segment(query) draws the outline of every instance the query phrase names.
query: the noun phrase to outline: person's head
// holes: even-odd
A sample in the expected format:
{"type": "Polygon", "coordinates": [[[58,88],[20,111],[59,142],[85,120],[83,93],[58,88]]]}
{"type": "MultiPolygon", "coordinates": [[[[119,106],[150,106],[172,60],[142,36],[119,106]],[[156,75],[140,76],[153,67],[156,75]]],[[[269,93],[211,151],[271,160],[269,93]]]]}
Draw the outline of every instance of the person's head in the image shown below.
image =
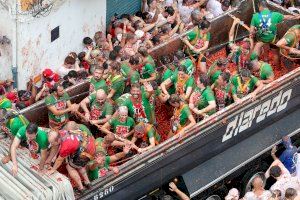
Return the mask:
{"type": "Polygon", "coordinates": [[[136,39],[135,35],[131,33],[128,33],[126,36],[127,41],[126,39],[127,43],[134,44],[135,44],[137,40],[136,39]]]}
{"type": "Polygon", "coordinates": [[[204,34],[209,32],[210,26],[210,22],[208,20],[204,19],[202,20],[198,23],[198,27],[201,31],[203,34],[204,32],[204,34]]]}
{"type": "Polygon", "coordinates": [[[178,61],[179,61],[185,58],[185,55],[183,51],[179,50],[175,53],[174,57],[175,56],[178,61]]]}
{"type": "Polygon", "coordinates": [[[194,2],[194,0],[183,0],[182,3],[183,5],[188,6],[192,5],[194,2]]]}
{"type": "Polygon", "coordinates": [[[83,40],[83,44],[86,46],[91,46],[93,42],[93,40],[89,37],[85,37],[83,40]]]}
{"type": "Polygon", "coordinates": [[[184,78],[186,74],[186,70],[185,66],[181,65],[179,65],[178,68],[178,78],[180,79],[184,78]]]}
{"type": "Polygon", "coordinates": [[[141,60],[140,61],[140,56],[137,54],[134,55],[129,58],[129,64],[133,66],[135,66],[139,65],[141,60]]]}
{"type": "Polygon", "coordinates": [[[163,15],[166,19],[168,16],[173,16],[175,13],[175,11],[173,7],[171,6],[166,6],[164,9],[163,15]]]}
{"type": "Polygon", "coordinates": [[[222,9],[223,11],[227,11],[229,9],[230,5],[230,0],[224,0],[222,3],[222,9]]]}
{"type": "MultiPolygon", "coordinates": [[[[103,165],[105,161],[106,154],[102,149],[100,150],[96,150],[94,160],[95,158],[95,160],[99,165],[103,165]]],[[[101,147],[97,147],[95,148],[99,148],[101,147]]]]}
{"type": "Polygon", "coordinates": [[[118,110],[119,114],[119,119],[121,122],[125,122],[127,120],[128,114],[128,108],[125,106],[120,106],[118,110]]]}
{"type": "Polygon", "coordinates": [[[181,106],[180,105],[182,101],[179,95],[175,94],[172,94],[169,99],[169,102],[172,106],[177,108],[181,106]]]}
{"type": "Polygon", "coordinates": [[[34,123],[29,123],[26,128],[26,136],[28,141],[30,141],[35,140],[38,130],[38,126],[34,123]]]}
{"type": "Polygon", "coordinates": [[[251,76],[251,71],[249,69],[243,68],[245,69],[241,69],[240,72],[240,76],[243,81],[244,82],[248,82],[246,81],[250,80],[251,76]]]}
{"type": "Polygon", "coordinates": [[[69,56],[67,56],[64,61],[64,64],[66,68],[72,68],[76,61],[73,57],[69,56]]]}
{"type": "Polygon", "coordinates": [[[262,178],[260,177],[262,176],[257,175],[259,176],[257,176],[253,179],[252,184],[253,188],[256,189],[264,188],[264,182],[262,178]]]}
{"type": "Polygon", "coordinates": [[[266,1],[265,0],[261,0],[260,2],[259,0],[259,11],[261,11],[268,8],[268,6],[266,5],[268,5],[266,1]]]}
{"type": "Polygon", "coordinates": [[[118,53],[114,51],[111,51],[109,54],[109,60],[112,61],[116,61],[118,56],[118,53]]]}
{"type": "Polygon", "coordinates": [[[200,85],[198,86],[206,87],[210,85],[210,79],[207,74],[201,74],[199,77],[199,83],[200,85]]]}
{"type": "Polygon", "coordinates": [[[136,99],[140,97],[141,92],[141,88],[139,83],[135,83],[131,85],[131,89],[130,92],[132,96],[132,97],[136,99]]]}
{"type": "Polygon", "coordinates": [[[104,72],[103,68],[99,67],[96,67],[94,71],[93,76],[96,81],[100,81],[101,80],[103,75],[103,70],[104,72]]]}
{"type": "Polygon", "coordinates": [[[217,81],[218,85],[223,86],[223,87],[227,85],[229,83],[230,77],[230,73],[226,72],[222,72],[218,78],[217,81]]]}
{"type": "Polygon", "coordinates": [[[280,200],[281,198],[281,191],[277,189],[272,191],[272,197],[271,195],[272,200],[280,200]]]}
{"type": "Polygon", "coordinates": [[[135,126],[134,129],[135,132],[134,135],[136,138],[141,138],[143,137],[145,133],[145,129],[146,127],[144,123],[141,122],[135,126]]]}
{"type": "Polygon", "coordinates": [[[272,166],[270,169],[270,176],[271,176],[276,179],[281,176],[282,171],[281,171],[280,167],[276,165],[277,166],[272,166]]]}
{"type": "Polygon", "coordinates": [[[84,59],[86,55],[86,53],[85,52],[81,52],[78,54],[78,58],[80,62],[84,61],[84,59]]]}
{"type": "Polygon", "coordinates": [[[78,73],[74,70],[72,70],[67,74],[69,81],[76,81],[78,77],[78,73]]]}
{"type": "Polygon", "coordinates": [[[52,88],[52,92],[59,97],[62,97],[63,96],[65,91],[64,90],[63,86],[61,84],[57,83],[56,82],[52,88]]]}
{"type": "Polygon", "coordinates": [[[152,8],[156,8],[157,5],[157,1],[155,0],[147,0],[147,2],[148,6],[152,8]]]}
{"type": "Polygon", "coordinates": [[[194,26],[197,26],[201,20],[202,18],[201,12],[197,9],[196,8],[193,12],[192,10],[191,16],[191,20],[194,26]]]}
{"type": "Polygon", "coordinates": [[[228,64],[228,62],[227,58],[220,58],[216,61],[218,62],[216,63],[218,67],[222,69],[222,70],[226,69],[226,68],[228,64]]]}
{"type": "Polygon", "coordinates": [[[293,188],[287,188],[285,192],[285,199],[288,200],[294,200],[297,195],[297,191],[293,188]]]}
{"type": "Polygon", "coordinates": [[[103,138],[103,143],[107,146],[111,146],[112,142],[115,141],[115,137],[114,134],[110,134],[112,133],[108,134],[103,138]]]}
{"type": "Polygon", "coordinates": [[[138,49],[138,53],[140,53],[143,57],[147,57],[149,54],[147,48],[143,47],[141,47],[138,49]]]}
{"type": "Polygon", "coordinates": [[[246,60],[244,64],[245,68],[246,68],[252,72],[255,71],[255,66],[254,68],[255,64],[253,63],[255,63],[253,59],[253,61],[249,60],[247,60],[247,62],[246,60]]]}
{"type": "Polygon", "coordinates": [[[251,47],[250,39],[248,38],[244,38],[241,42],[240,46],[242,49],[242,53],[245,55],[249,54],[251,47]]]}
{"type": "Polygon", "coordinates": [[[99,89],[98,91],[97,89],[96,96],[96,101],[101,105],[103,105],[105,103],[107,95],[103,89],[99,89]]]}
{"type": "Polygon", "coordinates": [[[87,78],[89,75],[87,71],[82,71],[82,70],[78,72],[78,79],[79,81],[87,79],[87,78]]]}
{"type": "Polygon", "coordinates": [[[111,68],[112,74],[116,74],[120,72],[121,68],[121,64],[118,62],[114,62],[110,64],[111,68]]]}
{"type": "Polygon", "coordinates": [[[170,57],[168,56],[170,55],[162,55],[159,60],[160,60],[160,62],[164,65],[166,65],[170,63],[171,61],[170,57]]]}
{"type": "Polygon", "coordinates": [[[65,126],[63,128],[64,130],[69,131],[73,130],[77,130],[81,127],[78,126],[80,125],[78,124],[74,121],[70,121],[68,122],[67,122],[65,126]]]}
{"type": "Polygon", "coordinates": [[[157,45],[160,44],[161,40],[160,41],[160,36],[158,35],[154,35],[156,36],[153,36],[151,40],[153,44],[153,45],[157,45]]]}
{"type": "Polygon", "coordinates": [[[170,32],[172,28],[171,28],[170,24],[164,24],[161,28],[160,32],[163,34],[166,34],[170,32]]]}
{"type": "Polygon", "coordinates": [[[117,53],[118,57],[122,49],[122,47],[118,45],[114,47],[113,50],[113,51],[117,53]]]}
{"type": "Polygon", "coordinates": [[[239,200],[239,191],[235,188],[233,188],[229,190],[228,194],[225,198],[225,200],[239,200]]]}

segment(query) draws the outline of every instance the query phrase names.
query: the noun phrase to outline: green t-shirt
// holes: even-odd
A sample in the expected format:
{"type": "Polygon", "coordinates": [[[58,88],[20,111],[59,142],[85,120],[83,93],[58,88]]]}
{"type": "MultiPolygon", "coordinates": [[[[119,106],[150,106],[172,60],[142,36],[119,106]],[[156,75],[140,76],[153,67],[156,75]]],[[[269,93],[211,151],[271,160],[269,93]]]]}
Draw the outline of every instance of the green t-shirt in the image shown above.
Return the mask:
{"type": "Polygon", "coordinates": [[[178,73],[175,74],[170,77],[170,79],[171,81],[175,87],[175,89],[176,93],[181,94],[179,95],[186,93],[187,88],[190,87],[194,88],[195,82],[193,77],[191,76],[186,75],[186,78],[183,80],[179,81],[178,74],[178,73]]]}
{"type": "Polygon", "coordinates": [[[265,43],[269,43],[274,42],[276,37],[277,31],[277,24],[282,22],[284,17],[284,15],[278,12],[272,12],[268,9],[265,9],[259,13],[255,13],[252,18],[251,22],[251,26],[253,26],[257,28],[257,32],[256,35],[258,40],[263,42],[265,43]],[[266,25],[265,30],[263,26],[263,25],[265,24],[266,25]]]}
{"type": "Polygon", "coordinates": [[[12,104],[10,100],[4,97],[0,96],[0,109],[8,109],[12,108],[12,104]]]}
{"type": "Polygon", "coordinates": [[[147,58],[147,62],[154,66],[155,68],[155,62],[152,56],[150,55],[148,55],[147,58]]]}
{"type": "Polygon", "coordinates": [[[122,137],[126,134],[128,133],[134,128],[135,124],[134,119],[130,117],[127,117],[127,120],[125,122],[121,122],[118,117],[114,117],[109,120],[109,123],[114,133],[122,137]]]}
{"type": "MultiPolygon", "coordinates": [[[[49,145],[48,136],[46,132],[40,128],[38,128],[38,129],[35,141],[36,142],[31,145],[29,143],[29,149],[31,152],[38,153],[42,150],[47,149],[49,145]]],[[[18,138],[22,141],[27,141],[26,133],[26,129],[27,125],[21,127],[17,133],[16,136],[18,138]]]]}
{"type": "Polygon", "coordinates": [[[258,80],[259,79],[254,76],[251,76],[250,80],[245,83],[242,84],[241,79],[239,75],[234,75],[231,80],[232,85],[233,85],[232,89],[232,93],[233,95],[237,95],[238,98],[241,98],[245,96],[253,91],[254,91],[254,89],[258,80]]]}
{"type": "Polygon", "coordinates": [[[195,69],[193,62],[191,59],[188,58],[183,60],[179,63],[185,67],[187,74],[191,76],[194,73],[195,69]]]}
{"type": "Polygon", "coordinates": [[[266,80],[270,77],[274,75],[273,70],[270,64],[263,62],[260,68],[260,79],[262,80],[266,80]]]}
{"type": "Polygon", "coordinates": [[[152,110],[150,104],[149,99],[147,96],[148,93],[144,90],[141,90],[141,101],[135,102],[135,101],[131,95],[129,98],[128,98],[123,102],[123,106],[125,106],[127,107],[129,112],[129,116],[130,116],[135,119],[136,123],[137,122],[154,123],[154,119],[152,117],[152,110]]]}
{"type": "Polygon", "coordinates": [[[125,81],[124,77],[120,75],[117,75],[113,77],[111,75],[109,83],[110,82],[111,84],[111,89],[115,90],[115,94],[113,95],[112,100],[114,100],[114,101],[122,95],[125,88],[125,81]]]}
{"type": "Polygon", "coordinates": [[[295,32],[294,30],[300,30],[300,25],[295,25],[291,27],[284,36],[285,39],[287,43],[287,46],[292,47],[296,45],[295,41],[296,43],[298,40],[297,36],[298,38],[298,36],[295,32]]]}
{"type": "Polygon", "coordinates": [[[145,64],[142,68],[141,73],[140,71],[141,75],[142,80],[143,79],[146,79],[151,77],[151,74],[155,73],[155,69],[154,66],[149,63],[145,64]]]}
{"type": "Polygon", "coordinates": [[[88,97],[90,101],[90,115],[92,120],[97,120],[105,118],[108,115],[112,115],[113,113],[113,107],[107,100],[101,108],[100,105],[96,99],[96,94],[92,94],[88,97]]]}
{"type": "MultiPolygon", "coordinates": [[[[67,101],[71,100],[68,94],[69,93],[64,93],[63,96],[58,98],[58,99],[52,94],[45,99],[45,102],[46,106],[55,106],[57,110],[63,110],[67,109],[67,101]]],[[[52,120],[58,123],[60,123],[66,121],[69,117],[68,113],[66,113],[62,115],[55,115],[49,110],[48,109],[48,114],[49,120],[52,120]]]]}
{"type": "MultiPolygon", "coordinates": [[[[176,68],[173,72],[172,70],[168,68],[164,73],[162,77],[162,82],[166,80],[178,72],[176,68]]],[[[173,85],[168,88],[168,92],[170,95],[175,93],[175,86],[173,85]]]]}
{"type": "MultiPolygon", "coordinates": [[[[106,156],[104,162],[105,163],[101,166],[96,167],[94,170],[89,170],[87,171],[88,175],[90,181],[93,181],[99,178],[99,170],[103,168],[108,169],[109,166],[111,161],[110,160],[110,156],[106,156]]],[[[91,161],[88,165],[92,165],[94,162],[95,161],[91,161]]]]}
{"type": "MultiPolygon", "coordinates": [[[[211,34],[209,32],[205,34],[201,34],[200,31],[201,30],[197,27],[196,26],[193,30],[188,33],[187,34],[187,38],[191,45],[196,46],[198,48],[202,47],[206,41],[210,41],[211,39],[211,34]]],[[[186,53],[189,55],[196,53],[192,51],[188,48],[186,48],[186,53]]]]}
{"type": "Polygon", "coordinates": [[[108,87],[105,80],[101,79],[100,81],[96,81],[93,76],[90,80],[90,90],[89,88],[90,92],[98,91],[96,90],[103,89],[107,94],[108,92],[108,87]]]}
{"type": "Polygon", "coordinates": [[[92,136],[92,134],[90,130],[87,126],[83,124],[79,124],[79,130],[81,130],[83,132],[87,133],[88,136],[92,136]]]}
{"type": "Polygon", "coordinates": [[[127,79],[130,78],[130,82],[131,84],[138,83],[139,83],[140,77],[139,73],[137,71],[130,69],[132,68],[125,63],[122,63],[121,68],[121,72],[123,76],[127,79]]]}
{"type": "Polygon", "coordinates": [[[217,61],[215,61],[209,68],[207,72],[208,77],[209,76],[211,83],[212,84],[217,80],[219,76],[222,72],[221,70],[215,70],[215,69],[217,66],[217,61]]]}
{"type": "Polygon", "coordinates": [[[26,127],[29,123],[29,121],[22,115],[18,115],[18,116],[9,120],[6,125],[8,129],[9,129],[13,136],[17,136],[16,135],[20,128],[26,125],[26,127]]]}
{"type": "MultiPolygon", "coordinates": [[[[214,101],[216,100],[213,92],[211,88],[209,86],[202,90],[201,89],[197,87],[195,88],[195,92],[199,93],[199,97],[198,97],[196,105],[198,108],[200,110],[208,106],[210,101],[214,101]]],[[[210,115],[214,114],[216,112],[215,108],[214,110],[208,112],[207,114],[210,115]]]]}
{"type": "Polygon", "coordinates": [[[188,121],[188,118],[191,114],[191,112],[188,105],[184,104],[186,105],[183,105],[183,107],[180,112],[179,121],[181,126],[184,127],[188,121]]]}

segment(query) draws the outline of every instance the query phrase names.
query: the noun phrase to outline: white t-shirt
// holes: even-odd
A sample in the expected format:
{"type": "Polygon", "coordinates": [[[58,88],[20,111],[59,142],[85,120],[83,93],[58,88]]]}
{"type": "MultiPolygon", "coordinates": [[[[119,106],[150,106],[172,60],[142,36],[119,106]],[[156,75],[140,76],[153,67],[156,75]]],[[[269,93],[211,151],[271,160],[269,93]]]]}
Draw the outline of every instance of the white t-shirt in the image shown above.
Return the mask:
{"type": "Polygon", "coordinates": [[[178,5],[179,8],[178,8],[181,19],[185,24],[188,24],[191,20],[191,13],[193,12],[194,8],[192,7],[190,7],[182,5],[178,5]]]}
{"type": "Polygon", "coordinates": [[[209,0],[206,7],[207,8],[207,12],[208,11],[214,15],[214,17],[216,17],[224,13],[224,11],[222,9],[222,5],[219,1],[215,0],[209,0]]]}
{"type": "Polygon", "coordinates": [[[281,191],[281,196],[284,197],[286,189],[291,188],[295,189],[299,194],[300,190],[300,183],[297,177],[293,177],[289,174],[285,173],[286,174],[281,175],[281,177],[271,186],[270,191],[279,190],[281,191]]]}
{"type": "Polygon", "coordinates": [[[69,73],[71,71],[75,69],[71,68],[67,68],[63,66],[61,66],[60,68],[59,66],[58,72],[59,76],[63,78],[63,77],[69,73]]]}
{"type": "Polygon", "coordinates": [[[247,192],[244,197],[244,200],[268,200],[272,195],[270,191],[266,190],[265,190],[262,195],[258,196],[257,197],[255,193],[251,191],[252,192],[247,192]]]}

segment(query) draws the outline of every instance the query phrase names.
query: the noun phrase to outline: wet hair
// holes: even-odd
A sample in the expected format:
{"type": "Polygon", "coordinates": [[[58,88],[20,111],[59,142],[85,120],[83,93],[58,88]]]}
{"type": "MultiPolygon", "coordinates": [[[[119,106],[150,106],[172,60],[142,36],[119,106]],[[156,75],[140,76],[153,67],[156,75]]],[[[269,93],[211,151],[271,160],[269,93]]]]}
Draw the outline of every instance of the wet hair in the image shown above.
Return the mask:
{"type": "Polygon", "coordinates": [[[81,62],[85,60],[84,59],[86,55],[86,53],[84,52],[80,52],[78,55],[79,62],[80,60],[81,62]]]}
{"type": "Polygon", "coordinates": [[[64,61],[65,65],[66,64],[74,65],[76,61],[75,58],[71,57],[72,56],[67,56],[64,61]]]}
{"type": "Polygon", "coordinates": [[[86,45],[88,45],[92,44],[93,40],[89,37],[85,37],[83,40],[83,44],[86,45]]]}
{"type": "Polygon", "coordinates": [[[136,65],[139,64],[140,60],[139,61],[139,56],[137,55],[133,55],[135,56],[131,56],[129,59],[129,63],[132,65],[136,65]]]}
{"type": "Polygon", "coordinates": [[[55,83],[51,89],[51,94],[53,92],[57,92],[59,86],[60,87],[64,87],[60,84],[58,83],[55,83]]]}
{"type": "Polygon", "coordinates": [[[136,31],[137,30],[141,27],[139,26],[141,22],[140,20],[139,20],[138,20],[133,23],[133,27],[136,31]]]}
{"type": "Polygon", "coordinates": [[[226,7],[227,8],[231,7],[230,6],[230,1],[229,0],[225,0],[222,2],[222,6],[226,7]]]}
{"type": "Polygon", "coordinates": [[[171,6],[166,6],[164,10],[165,10],[165,13],[166,11],[169,15],[173,16],[175,12],[174,8],[171,6]]]}
{"type": "Polygon", "coordinates": [[[158,45],[160,42],[160,36],[158,35],[154,35],[156,36],[152,37],[151,41],[152,41],[154,45],[158,45]]]}
{"type": "Polygon", "coordinates": [[[102,66],[104,70],[108,69],[108,65],[109,66],[107,62],[105,61],[102,65],[102,66]]]}
{"type": "Polygon", "coordinates": [[[175,57],[179,60],[181,60],[185,58],[185,55],[183,51],[180,50],[175,53],[175,57]]]}
{"type": "Polygon", "coordinates": [[[167,55],[162,55],[160,58],[160,62],[164,65],[169,64],[171,61],[169,56],[167,55]]]}
{"type": "Polygon", "coordinates": [[[78,73],[74,70],[73,70],[69,71],[70,72],[66,75],[70,78],[76,78],[74,79],[78,78],[78,73]]]}
{"type": "Polygon", "coordinates": [[[170,195],[165,195],[167,194],[164,195],[160,197],[159,196],[159,200],[174,200],[174,198],[170,195]]]}
{"type": "Polygon", "coordinates": [[[139,53],[144,57],[148,56],[149,54],[147,48],[143,47],[141,47],[138,49],[138,53],[139,53]]]}
{"type": "Polygon", "coordinates": [[[267,2],[264,0],[259,1],[259,4],[258,4],[260,7],[267,8],[268,6],[267,2]]]}
{"type": "Polygon", "coordinates": [[[70,56],[76,59],[78,57],[76,52],[70,52],[69,55],[70,56]]]}
{"type": "Polygon", "coordinates": [[[16,105],[15,105],[18,110],[22,110],[22,109],[26,108],[26,104],[23,102],[17,102],[16,105]]]}
{"type": "Polygon", "coordinates": [[[279,197],[280,199],[281,195],[281,191],[277,189],[273,191],[272,192],[272,198],[278,198],[279,197]]]}
{"type": "Polygon", "coordinates": [[[94,36],[94,40],[96,41],[100,39],[102,37],[103,33],[100,31],[99,31],[95,33],[94,36]]]}
{"type": "Polygon", "coordinates": [[[198,23],[198,27],[201,29],[208,29],[210,26],[210,22],[208,20],[204,19],[202,20],[198,23]]]}
{"type": "Polygon", "coordinates": [[[199,79],[200,83],[201,83],[206,87],[210,85],[210,79],[207,74],[201,74],[199,77],[199,79]]]}
{"type": "Polygon", "coordinates": [[[38,126],[34,123],[29,123],[26,128],[26,132],[31,135],[32,134],[37,134],[38,128],[38,126]]]}
{"type": "Polygon", "coordinates": [[[129,40],[136,38],[135,37],[135,35],[131,33],[129,33],[126,35],[126,39],[129,40]]]}
{"type": "Polygon", "coordinates": [[[165,33],[169,32],[170,28],[169,24],[164,24],[161,28],[161,32],[164,33],[165,33]]]}
{"type": "Polygon", "coordinates": [[[147,12],[143,12],[142,14],[142,18],[143,20],[147,20],[147,16],[151,15],[147,12]]]}
{"type": "Polygon", "coordinates": [[[228,72],[222,72],[221,75],[220,75],[225,82],[228,83],[230,79],[230,73],[228,72]]]}
{"type": "Polygon", "coordinates": [[[191,19],[192,19],[194,25],[197,25],[198,24],[200,19],[201,13],[199,10],[195,9],[196,10],[192,11],[191,15],[191,19]]]}
{"type": "Polygon", "coordinates": [[[287,188],[285,192],[285,198],[287,199],[291,199],[297,196],[297,191],[293,188],[287,188]]]}
{"type": "Polygon", "coordinates": [[[113,51],[112,50],[109,54],[109,60],[116,61],[118,54],[117,52],[113,51]]]}
{"type": "Polygon", "coordinates": [[[172,94],[169,99],[169,103],[180,103],[182,101],[179,95],[175,94],[172,94]]]}
{"type": "Polygon", "coordinates": [[[250,60],[246,60],[248,61],[245,61],[244,66],[251,71],[253,70],[253,64],[250,60]]]}
{"type": "Polygon", "coordinates": [[[249,69],[241,69],[240,71],[240,75],[243,77],[250,77],[251,75],[251,73],[249,69]]]}
{"type": "Polygon", "coordinates": [[[275,178],[279,177],[281,174],[282,173],[280,167],[278,166],[272,166],[270,169],[270,176],[274,177],[275,178]]]}
{"type": "Polygon", "coordinates": [[[73,83],[72,83],[67,80],[66,80],[62,82],[62,87],[65,89],[71,86],[73,86],[73,83]]]}
{"type": "Polygon", "coordinates": [[[120,19],[125,19],[123,18],[130,20],[130,14],[122,14],[120,17],[120,19]]]}
{"type": "Polygon", "coordinates": [[[113,50],[114,51],[118,54],[119,54],[122,49],[122,47],[118,45],[114,47],[113,50]]]}
{"type": "Polygon", "coordinates": [[[120,72],[121,66],[119,62],[114,62],[110,64],[112,69],[112,70],[120,72]]]}
{"type": "Polygon", "coordinates": [[[83,79],[81,80],[87,79],[88,75],[88,72],[84,71],[79,71],[78,74],[78,79],[83,79]]]}
{"type": "Polygon", "coordinates": [[[142,18],[142,14],[143,15],[141,11],[139,11],[135,13],[135,16],[142,18]]]}

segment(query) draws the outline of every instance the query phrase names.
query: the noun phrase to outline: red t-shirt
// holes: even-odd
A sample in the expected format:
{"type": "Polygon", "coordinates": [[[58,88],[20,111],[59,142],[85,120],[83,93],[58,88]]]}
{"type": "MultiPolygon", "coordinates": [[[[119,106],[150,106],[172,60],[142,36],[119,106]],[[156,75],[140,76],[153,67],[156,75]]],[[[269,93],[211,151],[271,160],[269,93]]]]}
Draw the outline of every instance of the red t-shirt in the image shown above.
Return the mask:
{"type": "Polygon", "coordinates": [[[66,157],[72,154],[76,153],[77,149],[80,147],[80,143],[79,139],[75,136],[74,135],[71,135],[67,136],[64,140],[63,142],[62,140],[61,147],[59,153],[60,156],[62,157],[66,157]]]}

